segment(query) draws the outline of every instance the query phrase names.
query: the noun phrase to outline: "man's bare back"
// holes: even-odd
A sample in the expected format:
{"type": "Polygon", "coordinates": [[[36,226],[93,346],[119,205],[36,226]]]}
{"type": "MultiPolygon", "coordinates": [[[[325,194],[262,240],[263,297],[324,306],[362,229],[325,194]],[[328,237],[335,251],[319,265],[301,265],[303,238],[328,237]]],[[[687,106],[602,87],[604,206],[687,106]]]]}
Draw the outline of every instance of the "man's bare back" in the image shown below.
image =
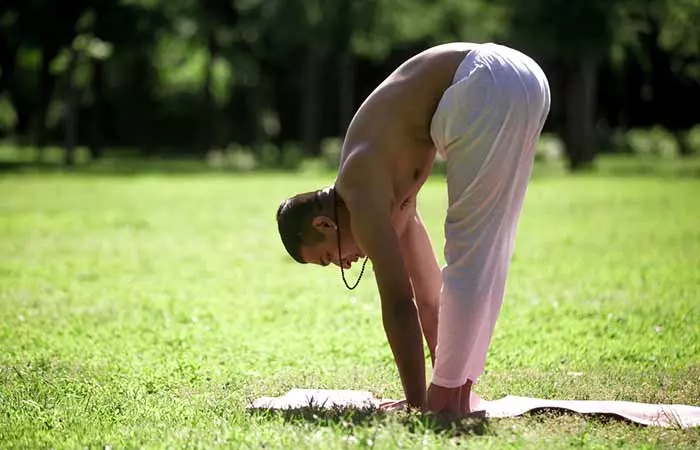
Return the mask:
{"type": "Polygon", "coordinates": [[[401,230],[407,217],[399,212],[415,202],[415,197],[431,171],[436,151],[430,133],[431,119],[444,92],[449,86],[459,64],[474,45],[467,43],[452,43],[431,48],[409,59],[388,76],[368,97],[358,110],[347,131],[340,162],[338,185],[346,187],[340,191],[349,195],[345,179],[367,175],[366,165],[372,165],[378,174],[390,181],[393,193],[392,212],[395,226],[401,230]],[[346,164],[346,162],[360,153],[363,164],[346,164]],[[358,169],[359,174],[348,173],[358,169]]]}

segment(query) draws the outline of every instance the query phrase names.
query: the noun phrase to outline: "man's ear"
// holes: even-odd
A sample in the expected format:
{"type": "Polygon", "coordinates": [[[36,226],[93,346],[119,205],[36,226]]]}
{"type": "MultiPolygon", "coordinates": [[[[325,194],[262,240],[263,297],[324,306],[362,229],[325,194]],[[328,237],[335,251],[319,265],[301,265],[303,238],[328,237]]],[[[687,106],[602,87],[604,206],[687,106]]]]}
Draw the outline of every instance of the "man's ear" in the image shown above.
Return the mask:
{"type": "Polygon", "coordinates": [[[337,230],[337,224],[333,220],[326,216],[316,216],[312,221],[312,226],[320,232],[324,234],[332,230],[334,231],[337,230]]]}

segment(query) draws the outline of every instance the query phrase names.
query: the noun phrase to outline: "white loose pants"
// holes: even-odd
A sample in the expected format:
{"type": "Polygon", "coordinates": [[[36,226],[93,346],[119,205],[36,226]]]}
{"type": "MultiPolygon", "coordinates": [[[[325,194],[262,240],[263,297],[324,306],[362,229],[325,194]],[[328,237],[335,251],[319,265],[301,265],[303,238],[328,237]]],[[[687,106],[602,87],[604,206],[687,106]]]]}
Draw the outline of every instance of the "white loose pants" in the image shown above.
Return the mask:
{"type": "Polygon", "coordinates": [[[519,218],[534,158],[535,148],[550,108],[550,93],[547,78],[541,69],[532,59],[517,51],[504,46],[488,43],[471,50],[459,66],[451,84],[442,96],[431,123],[431,135],[437,148],[447,163],[448,208],[445,226],[445,266],[442,270],[437,349],[432,383],[449,388],[462,386],[468,379],[475,383],[484,370],[486,356],[503,298],[519,218]]]}

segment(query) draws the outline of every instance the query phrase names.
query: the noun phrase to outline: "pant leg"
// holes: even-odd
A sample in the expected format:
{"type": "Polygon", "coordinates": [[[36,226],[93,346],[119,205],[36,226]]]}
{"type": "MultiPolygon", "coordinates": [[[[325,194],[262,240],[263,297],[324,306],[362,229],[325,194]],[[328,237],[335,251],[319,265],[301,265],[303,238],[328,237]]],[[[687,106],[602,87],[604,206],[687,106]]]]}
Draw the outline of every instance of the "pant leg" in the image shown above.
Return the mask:
{"type": "Polygon", "coordinates": [[[445,224],[445,266],[442,271],[443,282],[440,301],[437,350],[433,383],[445,387],[461,387],[468,379],[475,382],[483,371],[487,352],[503,298],[518,221],[533,163],[536,144],[549,111],[550,97],[547,79],[538,66],[528,57],[505,47],[490,44],[481,46],[469,54],[456,75],[455,82],[445,93],[431,125],[434,141],[447,160],[448,209],[445,224]]]}

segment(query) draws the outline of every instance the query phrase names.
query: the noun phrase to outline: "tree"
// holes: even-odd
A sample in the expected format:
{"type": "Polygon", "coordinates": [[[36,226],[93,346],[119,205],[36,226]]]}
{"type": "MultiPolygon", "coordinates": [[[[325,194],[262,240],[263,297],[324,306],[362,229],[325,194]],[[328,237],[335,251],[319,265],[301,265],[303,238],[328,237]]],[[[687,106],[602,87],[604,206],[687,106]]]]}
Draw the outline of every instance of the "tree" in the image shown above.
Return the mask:
{"type": "MultiPolygon", "coordinates": [[[[618,41],[624,54],[642,67],[645,78],[644,83],[649,89],[647,107],[654,110],[656,121],[673,132],[681,155],[691,154],[686,132],[700,120],[700,115],[677,106],[686,103],[695,104],[700,101],[700,22],[700,3],[694,0],[635,0],[625,4],[621,12],[625,25],[618,41]]],[[[633,92],[629,95],[645,98],[637,92],[633,92]]]]}
{"type": "Polygon", "coordinates": [[[606,59],[614,39],[614,32],[618,19],[617,5],[627,0],[573,0],[566,2],[555,0],[537,0],[526,2],[508,0],[512,32],[510,39],[542,58],[553,62],[557,72],[550,75],[554,91],[559,93],[559,97],[553,96],[553,113],[559,113],[563,119],[562,136],[571,170],[578,170],[592,165],[596,151],[595,132],[598,71],[601,63],[606,59]]]}
{"type": "MultiPolygon", "coordinates": [[[[480,42],[494,40],[505,35],[505,31],[502,25],[505,11],[500,5],[495,5],[490,2],[477,0],[466,2],[462,0],[442,0],[426,6],[425,2],[417,0],[380,0],[376,1],[356,1],[338,16],[340,21],[345,20],[346,27],[338,27],[344,40],[340,48],[347,48],[348,53],[380,62],[387,58],[398,49],[405,49],[403,56],[408,56],[431,46],[454,41],[467,41],[480,42]]],[[[347,100],[340,102],[343,109],[343,123],[348,124],[347,100]]],[[[341,92],[341,99],[347,99],[350,95],[341,92]]],[[[340,88],[349,89],[342,83],[340,88]]],[[[393,66],[386,69],[393,70],[393,66]]]]}
{"type": "Polygon", "coordinates": [[[3,17],[7,27],[0,40],[3,52],[2,63],[3,75],[0,84],[0,91],[8,86],[15,70],[18,53],[24,51],[38,50],[40,55],[36,91],[39,97],[34,99],[32,115],[34,143],[38,150],[38,155],[41,159],[42,150],[46,144],[46,125],[48,108],[53,96],[56,79],[55,75],[51,70],[51,64],[65,46],[70,44],[76,35],[76,23],[86,7],[87,1],[77,0],[66,5],[46,0],[28,0],[26,1],[10,1],[5,7],[3,17]]]}

